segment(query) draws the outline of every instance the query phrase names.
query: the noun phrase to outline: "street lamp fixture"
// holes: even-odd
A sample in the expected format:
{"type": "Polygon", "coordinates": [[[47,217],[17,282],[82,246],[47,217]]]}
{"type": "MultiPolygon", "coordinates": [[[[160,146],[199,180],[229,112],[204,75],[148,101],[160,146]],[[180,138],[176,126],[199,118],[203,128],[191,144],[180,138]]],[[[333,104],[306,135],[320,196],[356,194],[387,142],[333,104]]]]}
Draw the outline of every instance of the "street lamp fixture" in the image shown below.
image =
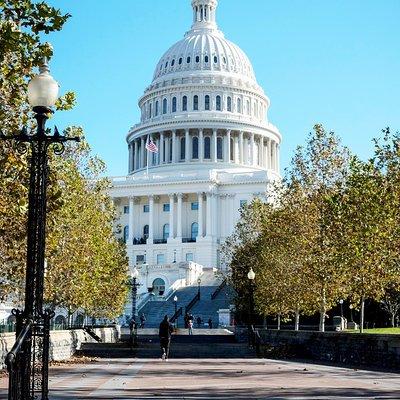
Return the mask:
{"type": "Polygon", "coordinates": [[[198,295],[200,301],[200,289],[201,283],[201,279],[200,276],[197,280],[198,286],[198,295]]]}
{"type": "Polygon", "coordinates": [[[79,138],[68,138],[60,134],[56,126],[52,135],[50,130],[46,129],[46,123],[58,98],[59,85],[50,74],[46,58],[39,69],[39,74],[32,78],[28,85],[28,101],[34,112],[37,123],[36,131],[30,131],[25,127],[17,134],[5,135],[0,132],[0,140],[12,140],[16,142],[16,149],[21,154],[27,153],[29,145],[32,150],[29,159],[30,176],[29,193],[29,205],[27,229],[27,258],[26,263],[25,302],[23,311],[17,310],[13,311],[17,321],[17,339],[18,347],[7,354],[6,363],[10,372],[9,377],[11,394],[9,399],[24,398],[32,398],[48,399],[48,371],[50,340],[50,321],[55,314],[52,310],[44,308],[43,300],[45,269],[45,240],[48,169],[48,150],[51,149],[57,156],[64,152],[64,144],[69,141],[79,141],[79,138]],[[16,398],[11,393],[17,393],[16,398]]]}
{"type": "MultiPolygon", "coordinates": [[[[175,315],[174,313],[175,317],[177,313],[177,307],[178,297],[175,295],[173,299],[174,304],[175,308],[175,315]]],[[[178,317],[176,317],[176,329],[178,326],[178,317]]]]}
{"type": "Polygon", "coordinates": [[[341,318],[343,318],[343,303],[344,303],[343,299],[340,299],[339,302],[341,310],[341,318]]]}
{"type": "Polygon", "coordinates": [[[250,281],[254,281],[256,275],[255,274],[255,273],[251,267],[247,275],[247,276],[250,281]]]}
{"type": "Polygon", "coordinates": [[[250,298],[249,311],[249,322],[248,327],[249,341],[249,345],[254,346],[254,340],[253,329],[252,329],[254,322],[253,320],[254,316],[254,287],[255,273],[251,267],[247,275],[247,276],[249,283],[250,298]]]}

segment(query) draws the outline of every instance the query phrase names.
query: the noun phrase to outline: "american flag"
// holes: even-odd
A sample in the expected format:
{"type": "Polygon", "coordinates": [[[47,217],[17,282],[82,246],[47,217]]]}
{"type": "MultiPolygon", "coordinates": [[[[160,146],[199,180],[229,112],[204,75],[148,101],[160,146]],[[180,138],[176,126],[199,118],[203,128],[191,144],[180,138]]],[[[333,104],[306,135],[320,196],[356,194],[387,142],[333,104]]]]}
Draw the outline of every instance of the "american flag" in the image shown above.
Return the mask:
{"type": "Polygon", "coordinates": [[[145,147],[150,152],[154,153],[158,153],[158,149],[157,145],[153,142],[151,138],[148,138],[148,140],[145,147]]]}

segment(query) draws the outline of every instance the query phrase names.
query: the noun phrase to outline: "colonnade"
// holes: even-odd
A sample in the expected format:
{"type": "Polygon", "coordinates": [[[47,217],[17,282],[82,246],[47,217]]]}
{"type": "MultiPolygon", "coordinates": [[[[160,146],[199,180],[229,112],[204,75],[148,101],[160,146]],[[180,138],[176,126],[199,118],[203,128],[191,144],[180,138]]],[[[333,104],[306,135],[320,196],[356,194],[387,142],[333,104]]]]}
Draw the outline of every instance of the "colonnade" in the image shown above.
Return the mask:
{"type": "Polygon", "coordinates": [[[253,132],[215,129],[186,129],[182,130],[163,131],[141,136],[130,142],[129,147],[129,173],[143,168],[181,162],[222,162],[253,166],[269,169],[279,172],[279,144],[272,139],[253,132]],[[149,153],[145,147],[149,136],[159,149],[158,153],[149,153]]]}
{"type": "MultiPolygon", "coordinates": [[[[197,215],[194,220],[187,221],[183,221],[184,209],[183,204],[188,199],[188,195],[191,195],[189,202],[193,202],[193,193],[172,193],[168,194],[169,200],[169,234],[168,241],[175,241],[180,242],[184,239],[183,234],[183,223],[191,224],[195,221],[198,225],[196,241],[203,238],[211,239],[212,237],[228,236],[233,228],[234,221],[237,216],[238,211],[238,207],[235,207],[235,194],[219,194],[211,192],[199,192],[195,194],[198,205],[197,211],[197,215]],[[219,218],[223,218],[225,222],[221,227],[218,223],[219,218]]],[[[147,195],[149,210],[148,220],[144,223],[148,224],[148,231],[147,244],[153,244],[158,239],[155,234],[155,224],[160,223],[155,218],[155,204],[160,202],[160,196],[156,195],[147,195]]],[[[135,237],[135,229],[134,222],[136,213],[142,213],[141,207],[144,204],[140,201],[142,197],[131,197],[129,200],[129,232],[128,243],[132,244],[135,237]]],[[[140,226],[138,231],[143,232],[143,226],[140,226]]]]}

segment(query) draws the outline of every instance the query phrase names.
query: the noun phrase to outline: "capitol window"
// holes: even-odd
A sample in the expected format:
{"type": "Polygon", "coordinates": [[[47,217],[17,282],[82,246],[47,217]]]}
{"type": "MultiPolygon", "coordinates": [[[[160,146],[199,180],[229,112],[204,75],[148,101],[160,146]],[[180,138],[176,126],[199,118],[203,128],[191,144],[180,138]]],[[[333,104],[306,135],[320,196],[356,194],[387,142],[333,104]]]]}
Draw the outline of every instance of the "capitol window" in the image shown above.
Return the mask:
{"type": "Polygon", "coordinates": [[[124,209],[124,214],[129,214],[129,206],[124,206],[123,211],[124,209]]]}
{"type": "Polygon", "coordinates": [[[211,96],[207,95],[205,97],[205,110],[210,110],[210,97],[211,96]]]}
{"type": "Polygon", "coordinates": [[[198,210],[198,206],[199,206],[198,202],[192,202],[191,205],[191,210],[198,210]]]}
{"type": "Polygon", "coordinates": [[[200,61],[200,57],[198,56],[196,56],[196,63],[199,63],[200,61]]]}
{"type": "Polygon", "coordinates": [[[239,97],[237,100],[237,112],[240,113],[242,112],[241,101],[241,100],[239,97]]]}
{"type": "Polygon", "coordinates": [[[180,159],[183,160],[185,159],[185,141],[186,143],[185,137],[182,137],[180,141],[180,159]]]}
{"type": "Polygon", "coordinates": [[[195,240],[198,235],[198,224],[199,223],[195,222],[193,224],[192,222],[191,229],[191,239],[194,240],[195,240]]]}
{"type": "Polygon", "coordinates": [[[194,258],[193,253],[187,253],[186,256],[186,262],[193,262],[194,258]]]}
{"type": "Polygon", "coordinates": [[[178,64],[181,65],[183,61],[183,59],[181,58],[179,58],[178,64]]]}
{"type": "Polygon", "coordinates": [[[250,102],[251,101],[247,100],[247,111],[248,115],[251,115],[251,111],[250,102]]]}
{"type": "Polygon", "coordinates": [[[155,116],[158,116],[159,108],[159,103],[160,102],[156,101],[155,106],[155,116]]]}
{"type": "Polygon", "coordinates": [[[165,70],[168,66],[168,60],[165,64],[165,70]]]}
{"type": "Polygon", "coordinates": [[[129,226],[125,226],[124,228],[123,235],[123,239],[124,243],[127,243],[128,242],[129,234],[129,226]]]}
{"type": "Polygon", "coordinates": [[[222,137],[218,137],[217,140],[217,158],[221,160],[223,159],[223,141],[222,137]]]}
{"type": "Polygon", "coordinates": [[[143,229],[143,238],[147,240],[149,236],[149,225],[145,225],[143,229]]]}
{"type": "Polygon", "coordinates": [[[227,111],[230,112],[232,111],[232,101],[231,97],[228,97],[227,100],[227,111]]]}
{"type": "Polygon", "coordinates": [[[167,112],[167,99],[164,99],[163,102],[163,114],[166,114],[167,112]]]}
{"type": "Polygon", "coordinates": [[[191,60],[191,57],[187,57],[187,63],[189,64],[191,60]]]}
{"type": "Polygon", "coordinates": [[[208,63],[209,62],[209,58],[206,54],[205,59],[205,63],[208,63]]]}
{"type": "Polygon", "coordinates": [[[192,140],[192,158],[194,159],[198,159],[198,137],[194,136],[192,140]]]}
{"type": "Polygon", "coordinates": [[[218,57],[216,56],[214,56],[214,63],[217,63],[218,61],[218,57]]]}
{"type": "Polygon", "coordinates": [[[157,254],[157,264],[160,265],[165,263],[165,255],[163,254],[157,254]]]}
{"type": "Polygon", "coordinates": [[[170,210],[170,204],[168,203],[164,204],[163,205],[163,211],[165,212],[169,212],[170,210]]]}
{"type": "Polygon", "coordinates": [[[187,111],[187,96],[183,96],[182,103],[182,111],[187,111]]]}
{"type": "Polygon", "coordinates": [[[175,59],[173,59],[171,63],[171,66],[174,66],[175,62],[175,59]]]}
{"type": "Polygon", "coordinates": [[[143,207],[143,211],[144,213],[148,213],[150,210],[150,209],[149,205],[144,205],[143,207]]]}
{"type": "Polygon", "coordinates": [[[169,230],[169,225],[168,223],[163,226],[163,240],[167,240],[169,238],[170,228],[169,230]]]}
{"type": "Polygon", "coordinates": [[[221,96],[218,95],[216,98],[216,109],[217,111],[221,111],[221,96]]]}
{"type": "Polygon", "coordinates": [[[175,97],[173,97],[172,102],[172,111],[173,113],[177,111],[177,98],[175,97]]]}
{"type": "Polygon", "coordinates": [[[208,136],[204,138],[204,158],[206,159],[210,159],[211,157],[211,140],[209,136],[208,136]]]}
{"type": "Polygon", "coordinates": [[[149,118],[152,118],[152,105],[150,102],[149,107],[149,118]]]}
{"type": "Polygon", "coordinates": [[[198,95],[195,95],[193,99],[193,109],[194,111],[198,111],[199,109],[199,100],[198,95]]]}

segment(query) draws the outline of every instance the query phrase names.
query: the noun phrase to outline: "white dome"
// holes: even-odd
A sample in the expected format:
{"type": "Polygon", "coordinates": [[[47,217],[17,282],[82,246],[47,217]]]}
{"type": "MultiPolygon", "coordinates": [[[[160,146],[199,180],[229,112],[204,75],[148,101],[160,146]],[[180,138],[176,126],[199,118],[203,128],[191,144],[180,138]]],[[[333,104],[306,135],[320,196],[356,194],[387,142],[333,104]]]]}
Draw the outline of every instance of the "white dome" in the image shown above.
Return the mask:
{"type": "Polygon", "coordinates": [[[248,58],[245,54],[238,46],[224,38],[224,35],[218,29],[193,29],[186,34],[184,39],[173,45],[163,56],[158,63],[154,74],[154,78],[153,82],[159,78],[169,74],[183,72],[188,74],[193,73],[199,74],[199,71],[222,71],[233,75],[236,74],[241,78],[247,78],[253,81],[256,80],[252,66],[248,58]]]}

